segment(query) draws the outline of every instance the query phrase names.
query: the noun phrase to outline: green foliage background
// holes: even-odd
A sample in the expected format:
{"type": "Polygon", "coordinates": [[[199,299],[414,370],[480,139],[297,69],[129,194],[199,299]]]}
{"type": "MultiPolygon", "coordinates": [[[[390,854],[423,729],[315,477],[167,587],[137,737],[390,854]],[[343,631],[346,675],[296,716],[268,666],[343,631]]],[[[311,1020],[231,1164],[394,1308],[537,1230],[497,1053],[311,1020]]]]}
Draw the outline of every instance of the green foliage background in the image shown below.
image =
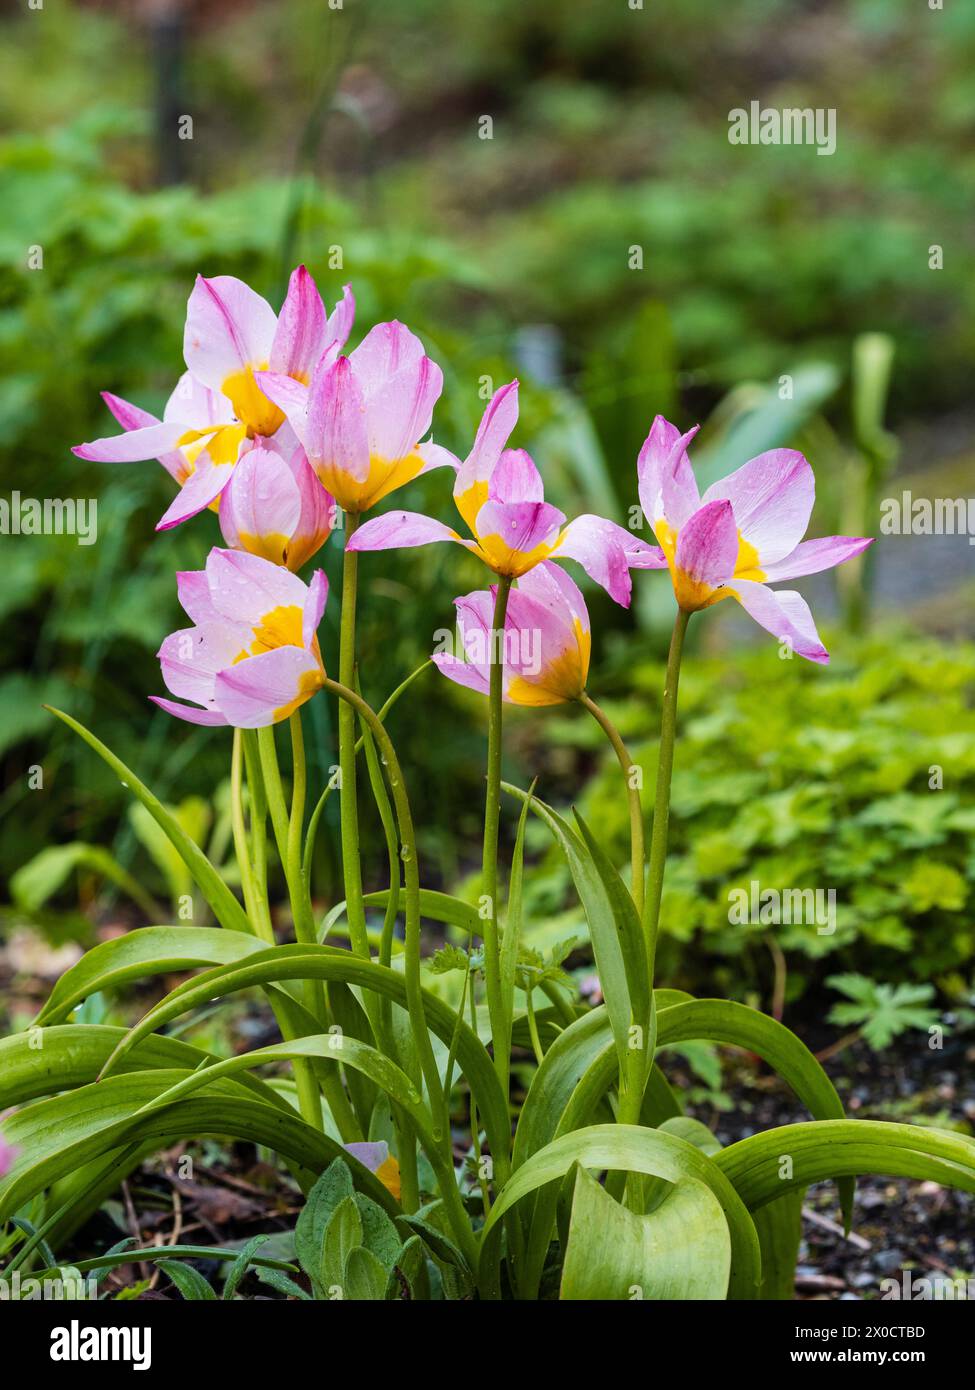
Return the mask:
{"type": "MultiPolygon", "coordinates": [[[[898,351],[888,423],[914,442],[905,470],[963,457],[975,333],[971,211],[974,12],[958,4],[936,13],[909,0],[739,0],[631,10],[593,0],[417,0],[391,5],[288,0],[273,4],[194,6],[169,94],[194,119],[194,138],[179,148],[155,127],[159,41],[127,12],[71,4],[10,14],[0,33],[0,207],[0,434],[4,494],[98,497],[99,543],[81,548],[70,537],[0,538],[2,873],[7,877],[51,841],[103,844],[154,893],[165,895],[165,878],[138,838],[116,783],[40,710],[42,699],[67,706],[172,800],[209,792],[226,776],[226,740],[172,724],[145,701],[160,686],[154,651],[178,618],[173,571],[197,565],[219,534],[211,516],[157,538],[151,529],[169,500],[168,478],[152,464],[111,469],[74,460],[68,447],[114,428],[97,395],[106,388],[158,411],[178,374],[184,304],[195,272],[239,274],[277,302],[290,264],[304,258],[328,296],[354,281],[361,326],[396,315],[420,333],[447,373],[435,434],[463,454],[481,410],[481,379],[524,378],[522,441],[536,453],[556,504],[625,518],[635,495],[635,455],[654,412],[707,420],[700,457],[736,466],[735,423],[808,450],[821,493],[814,531],[840,530],[851,489],[849,352],[860,331],[889,333],[898,351]],[[727,112],[750,101],[837,108],[838,152],[728,146],[727,112]],[[807,384],[790,414],[770,412],[767,392],[786,371],[807,384]],[[159,172],[178,156],[183,181],[160,188],[159,172]],[[28,768],[43,765],[44,791],[28,790],[28,768]],[[476,139],[483,113],[494,118],[494,140],[476,139]],[[931,244],[944,246],[944,270],[928,268],[931,244]],[[643,247],[644,270],[628,269],[630,247],[643,247]],[[43,271],[26,268],[32,246],[43,248],[43,271]]],[[[916,620],[943,633],[861,639],[835,627],[830,672],[801,669],[724,612],[713,614],[686,671],[674,810],[677,855],[664,903],[670,968],[687,981],[713,970],[720,988],[768,990],[769,959],[761,928],[728,927],[727,891],[747,882],[837,889],[840,925],[834,938],[778,928],[796,992],[823,955],[881,978],[931,978],[958,989],[971,954],[973,658],[968,574],[939,559],[944,604],[916,620]],[[928,790],[929,766],[944,764],[944,790],[928,790]]],[[[430,883],[458,883],[476,862],[484,709],[428,672],[391,724],[422,820],[421,850],[430,883]]],[[[378,704],[453,619],[451,598],[484,582],[473,560],[438,550],[377,558],[363,569],[363,691],[378,704]]],[[[632,615],[590,593],[597,640],[593,692],[618,692],[620,721],[651,778],[667,585],[644,577],[632,615]]],[[[511,721],[508,773],[569,797],[591,775],[582,808],[624,856],[624,805],[592,729],[561,714],[511,721]]],[[[38,915],[55,928],[107,910],[102,878],[80,869],[38,915]]],[[[567,884],[552,861],[535,888],[536,919],[560,924],[567,884]]],[[[335,759],[327,702],[314,702],[311,740],[319,779],[335,759]]],[[[444,481],[435,474],[402,500],[450,516],[444,481]]],[[[334,900],[334,821],[316,869],[322,899],[334,900]]],[[[366,865],[380,886],[382,843],[375,824],[366,837],[366,865]]],[[[818,611],[837,613],[831,584],[816,585],[818,611]]],[[[334,613],[326,618],[326,658],[335,653],[334,613]]],[[[321,556],[334,580],[337,548],[321,556]]]]}

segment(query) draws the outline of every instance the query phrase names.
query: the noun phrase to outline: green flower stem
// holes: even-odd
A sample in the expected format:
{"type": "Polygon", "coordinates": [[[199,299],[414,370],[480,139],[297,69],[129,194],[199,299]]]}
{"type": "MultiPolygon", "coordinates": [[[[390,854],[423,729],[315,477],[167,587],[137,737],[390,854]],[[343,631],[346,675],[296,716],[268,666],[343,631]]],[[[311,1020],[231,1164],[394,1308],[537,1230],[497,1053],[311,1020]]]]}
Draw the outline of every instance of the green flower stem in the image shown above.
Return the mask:
{"type": "MultiPolygon", "coordinates": [[[[492,1038],[504,1036],[505,1013],[502,995],[498,922],[498,854],[502,741],[503,644],[508,598],[512,582],[509,577],[499,576],[489,648],[490,671],[487,776],[482,868],[482,894],[486,902],[483,934],[485,975],[488,1009],[492,1038]]],[[[506,1097],[508,1093],[508,1076],[502,1049],[495,1048],[494,1057],[500,1081],[506,1097]]]]}
{"type": "Polygon", "coordinates": [[[267,891],[267,802],[261,770],[256,732],[252,730],[242,731],[242,743],[247,785],[250,799],[251,858],[253,874],[257,887],[257,911],[260,919],[259,934],[272,945],[275,941],[267,891]]]}
{"type": "MultiPolygon", "coordinates": [[[[311,869],[314,847],[318,828],[325,805],[334,787],[333,780],[329,780],[322,792],[310,818],[305,840],[304,859],[304,870],[311,883],[311,869]]],[[[399,698],[420,675],[433,665],[432,660],[427,660],[407,677],[391,694],[377,712],[378,718],[384,721],[388,713],[399,698]]],[[[357,755],[364,747],[364,738],[361,734],[355,745],[355,751],[357,755]]]]}
{"type": "Polygon", "coordinates": [[[633,784],[634,763],[618,731],[606,714],[584,690],[579,697],[579,702],[591,713],[606,735],[615,752],[623,774],[629,806],[631,849],[631,891],[637,913],[642,915],[644,898],[645,850],[642,807],[639,787],[633,784]]]}
{"type": "Polygon", "coordinates": [[[338,696],[354,718],[357,713],[369,727],[386,768],[389,787],[392,793],[399,829],[404,878],[405,932],[404,968],[407,1002],[414,1041],[429,1096],[435,1138],[449,1146],[450,1136],[447,1112],[443,1100],[440,1076],[426,1023],[422,992],[420,956],[420,885],[415,835],[407,790],[398,759],[386,729],[374,711],[356,691],[326,677],[323,688],[338,696]]]}
{"type": "Polygon", "coordinates": [[[231,774],[231,814],[234,845],[239,868],[246,912],[253,931],[269,945],[274,945],[273,933],[267,935],[264,917],[259,905],[260,890],[253,866],[250,847],[248,841],[243,804],[243,730],[234,729],[231,774]]]}
{"type": "Polygon", "coordinates": [[[650,987],[653,988],[654,972],[663,884],[667,852],[670,797],[676,733],[678,685],[684,639],[690,616],[689,612],[679,608],[672,634],[664,686],[654,812],[651,837],[646,899],[644,905],[643,922],[647,945],[650,987]]]}
{"type": "MultiPolygon", "coordinates": [[[[366,959],[370,958],[361,876],[355,759],[356,729],[355,708],[343,698],[338,710],[339,754],[341,783],[340,800],[340,820],[344,883],[350,939],[353,951],[366,959]]],[[[348,513],[346,519],[346,546],[343,558],[343,575],[340,631],[339,683],[349,691],[355,685],[355,649],[358,555],[347,546],[359,523],[359,514],[348,513]]]]}
{"type": "MultiPolygon", "coordinates": [[[[305,780],[303,746],[299,729],[295,749],[295,785],[300,797],[294,798],[290,814],[287,808],[279,767],[273,726],[259,729],[257,739],[260,756],[260,769],[276,841],[287,883],[297,939],[310,944],[316,941],[314,920],[301,869],[301,826],[305,780]],[[298,821],[297,833],[291,828],[298,821]]],[[[346,1143],[361,1137],[361,1129],[354,1115],[338,1074],[331,1070],[323,1076],[323,1084],[331,1113],[346,1143]]],[[[303,1116],[321,1130],[321,1095],[313,1064],[295,1060],[295,1073],[303,1116]],[[314,1105],[310,1102],[313,1089],[314,1105]]],[[[303,985],[303,1004],[318,1021],[323,1032],[327,1031],[328,1015],[320,982],[306,981],[303,985]]],[[[292,723],[292,737],[296,733],[292,723]]]]}

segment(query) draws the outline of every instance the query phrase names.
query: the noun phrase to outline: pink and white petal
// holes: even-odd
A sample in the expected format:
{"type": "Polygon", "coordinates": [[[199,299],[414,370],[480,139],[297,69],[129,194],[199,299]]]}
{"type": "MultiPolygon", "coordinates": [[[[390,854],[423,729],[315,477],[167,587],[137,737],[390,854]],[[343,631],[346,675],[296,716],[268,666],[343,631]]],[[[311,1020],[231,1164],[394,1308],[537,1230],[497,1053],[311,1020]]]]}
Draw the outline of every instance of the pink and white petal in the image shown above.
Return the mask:
{"type": "Polygon", "coordinates": [[[324,572],[319,569],[314,572],[308,585],[308,591],[303,608],[302,629],[302,640],[305,648],[311,648],[325,609],[329,590],[328,580],[324,572]]]}
{"type": "Polygon", "coordinates": [[[287,375],[268,371],[256,371],[255,376],[256,383],[265,396],[275,404],[285,414],[287,421],[299,442],[306,447],[308,420],[311,395],[309,387],[287,375]]]}
{"type": "Polygon", "coordinates": [[[833,567],[862,553],[873,542],[873,538],[860,538],[840,536],[833,536],[801,542],[792,553],[765,569],[765,578],[768,582],[791,579],[819,572],[833,567]]]}
{"type": "Polygon", "coordinates": [[[209,584],[205,570],[177,572],[177,591],[179,602],[195,625],[221,621],[221,616],[214,607],[210,595],[209,584]]]}
{"type": "Polygon", "coordinates": [[[478,483],[487,483],[518,420],[518,397],[519,383],[517,379],[500,388],[495,393],[484,412],[471,451],[459,469],[454,488],[454,498],[462,497],[478,483]]]}
{"type": "Polygon", "coordinates": [[[221,496],[219,518],[222,535],[229,547],[251,549],[254,541],[264,537],[278,537],[287,540],[295,533],[301,519],[302,501],[300,488],[289,465],[278,453],[267,448],[259,447],[250,450],[242,456],[221,496]]]}
{"type": "Polygon", "coordinates": [[[343,286],[343,294],[327,321],[326,342],[330,350],[342,351],[350,335],[354,322],[356,305],[351,283],[343,286]]]}
{"type": "Polygon", "coordinates": [[[160,420],[149,412],[107,391],[100,392],[104,402],[116,420],[124,430],[129,431],[151,427],[160,424],[160,420]]]}
{"type": "Polygon", "coordinates": [[[558,602],[554,605],[536,598],[520,587],[510,593],[506,618],[505,647],[505,668],[511,674],[536,683],[567,651],[578,649],[578,640],[572,615],[566,604],[558,602]]]}
{"type": "Polygon", "coordinates": [[[309,378],[327,344],[327,317],[325,308],[313,277],[304,265],[299,265],[291,274],[287,293],[278,320],[269,358],[270,371],[293,376],[302,375],[309,378]]]}
{"type": "Polygon", "coordinates": [[[432,439],[418,445],[415,451],[424,463],[419,473],[425,473],[437,468],[448,467],[455,471],[460,468],[461,464],[459,459],[445,447],[435,444],[432,439]]]}
{"type": "Polygon", "coordinates": [[[184,336],[184,359],[189,370],[199,381],[217,391],[222,391],[227,379],[250,366],[262,366],[268,362],[277,326],[277,317],[268,302],[237,277],[220,276],[207,279],[198,275],[189,298],[184,336]]]}
{"type": "Polygon", "coordinates": [[[217,707],[231,725],[240,728],[254,728],[267,727],[283,717],[296,700],[309,697],[308,679],[321,670],[316,656],[306,649],[293,646],[283,646],[247,659],[221,672],[216,679],[215,688],[217,707]]]}
{"type": "Polygon", "coordinates": [[[236,466],[232,463],[216,465],[212,463],[207,453],[203,452],[198,457],[195,470],[183,486],[156,526],[157,531],[168,530],[205,510],[222,492],[229,482],[236,466]]]}
{"type": "Polygon", "coordinates": [[[476,521],[476,533],[483,546],[487,540],[497,538],[502,544],[502,548],[512,557],[529,554],[541,546],[555,544],[560,529],[566,520],[564,514],[553,506],[542,501],[504,502],[488,500],[479,510],[476,521]]]}
{"type": "Polygon", "coordinates": [[[356,366],[356,377],[366,402],[367,432],[370,454],[383,460],[392,461],[408,457],[414,452],[417,442],[429,432],[434,407],[442,392],[443,376],[441,369],[429,357],[421,356],[418,360],[409,363],[367,392],[356,366]]]}
{"type": "Polygon", "coordinates": [[[630,568],[641,570],[654,570],[668,568],[668,562],[662,549],[634,538],[631,542],[627,554],[627,561],[630,568]]]}
{"type": "Polygon", "coordinates": [[[330,472],[344,473],[360,484],[368,480],[370,469],[370,450],[366,424],[366,408],[364,398],[349,358],[339,357],[332,365],[317,373],[311,387],[306,430],[303,442],[309,460],[327,487],[330,472]]]}
{"type": "Polygon", "coordinates": [[[163,421],[181,423],[186,430],[205,430],[229,424],[233,421],[232,405],[220,391],[211,390],[187,371],[181,375],[165,406],[163,421]]]}
{"type": "Polygon", "coordinates": [[[686,448],[698,431],[698,425],[682,435],[676,427],[659,414],[655,418],[638,458],[638,488],[641,507],[650,526],[665,518],[673,531],[679,529],[700,505],[700,495],[686,448]]]}
{"type": "Polygon", "coordinates": [[[454,600],[458,632],[466,663],[485,681],[489,680],[493,623],[496,595],[493,590],[477,590],[454,600]]]}
{"type": "Polygon", "coordinates": [[[91,461],[114,463],[124,463],[157,458],[175,449],[179,440],[186,432],[186,426],[176,422],[162,422],[142,428],[132,429],[121,435],[105,438],[73,447],[72,452],[80,458],[91,461]]]}
{"type": "Polygon", "coordinates": [[[215,547],[210,551],[206,563],[206,573],[213,607],[226,619],[248,625],[256,624],[268,613],[279,607],[297,607],[303,610],[307,594],[307,585],[288,570],[261,557],[244,552],[215,547]]]}
{"type": "Polygon", "coordinates": [[[469,688],[483,695],[488,695],[490,690],[489,681],[478,667],[472,663],[444,653],[436,653],[430,658],[441,673],[456,684],[469,688]]]}
{"type": "MultiPolygon", "coordinates": [[[[154,415],[108,392],[102,392],[102,398],[117,421],[128,431],[152,427],[161,423],[154,415]]],[[[177,448],[160,454],[157,459],[176,481],[181,481],[186,471],[186,461],[181,451],[177,448]]]]}
{"type": "Polygon", "coordinates": [[[513,593],[526,594],[553,612],[567,615],[569,627],[577,620],[583,633],[590,632],[590,621],[588,611],[582,592],[568,573],[560,565],[546,560],[518,579],[518,588],[513,593]]]}
{"type": "Polygon", "coordinates": [[[223,714],[216,710],[206,710],[186,705],[163,697],[149,696],[151,701],[166,712],[185,721],[199,725],[227,727],[229,722],[223,714]]]}
{"type": "Polygon", "coordinates": [[[165,638],[157,654],[165,684],[172,695],[189,700],[208,709],[215,707],[214,684],[219,671],[233,664],[235,658],[246,648],[250,638],[250,628],[220,621],[173,632],[165,638]]]}
{"type": "Polygon", "coordinates": [[[458,533],[440,522],[421,514],[398,510],[389,512],[366,522],[357,529],[347,543],[347,549],[356,552],[418,547],[435,542],[446,541],[460,542],[473,549],[474,543],[463,540],[458,533]]]}
{"type": "Polygon", "coordinates": [[[726,586],[732,590],[751,617],[762,627],[781,640],[786,640],[797,654],[817,664],[828,664],[829,656],[819,636],[811,613],[804,599],[796,591],[775,591],[755,581],[733,580],[726,586]]]}
{"type": "Polygon", "coordinates": [[[571,522],[564,530],[552,558],[560,559],[569,558],[578,561],[590,577],[604,588],[617,603],[624,607],[629,607],[632,588],[629,569],[637,542],[631,532],[607,519],[591,514],[584,514],[571,522]]]}
{"type": "Polygon", "coordinates": [[[733,576],[739,548],[736,520],[731,503],[725,499],[703,504],[680,529],[676,546],[675,568],[693,581],[711,588],[718,588],[733,576]]]}
{"type": "Polygon", "coordinates": [[[759,455],[707,489],[703,502],[726,499],[732,503],[737,527],[744,539],[758,551],[758,566],[764,570],[796,549],[807,528],[815,498],[814,472],[802,454],[791,449],[775,449],[759,455]]]}
{"type": "Polygon", "coordinates": [[[489,479],[489,499],[503,503],[544,502],[544,484],[536,465],[528,452],[522,449],[505,449],[489,479]]]}
{"type": "Polygon", "coordinates": [[[393,376],[408,367],[415,367],[426,354],[418,337],[399,321],[391,321],[375,325],[350,355],[356,377],[366,401],[393,376]]]}
{"type": "Polygon", "coordinates": [[[333,529],[336,511],[335,499],[322,484],[308,461],[301,447],[293,454],[288,465],[298,488],[301,500],[301,513],[296,536],[308,538],[316,537],[320,546],[327,539],[333,529]]]}

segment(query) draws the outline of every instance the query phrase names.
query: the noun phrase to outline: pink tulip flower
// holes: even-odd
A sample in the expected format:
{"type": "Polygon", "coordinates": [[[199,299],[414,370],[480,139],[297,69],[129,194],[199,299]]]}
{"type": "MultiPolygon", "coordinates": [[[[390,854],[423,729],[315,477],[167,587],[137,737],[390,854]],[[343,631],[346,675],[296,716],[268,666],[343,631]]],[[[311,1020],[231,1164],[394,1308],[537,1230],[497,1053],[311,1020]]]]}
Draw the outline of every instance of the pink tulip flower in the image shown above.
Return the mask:
{"type": "Polygon", "coordinates": [[[584,691],[588,675],[591,647],[590,621],[583,597],[573,580],[556,564],[544,561],[518,580],[518,586],[509,595],[503,639],[492,635],[496,589],[475,592],[455,600],[461,641],[467,660],[445,653],[431,657],[441,672],[451,680],[487,695],[490,689],[491,641],[498,647],[493,660],[503,663],[503,699],[512,704],[539,707],[576,700],[584,691]]]}
{"type": "Polygon", "coordinates": [[[274,370],[257,374],[261,390],[287,418],[320,480],[345,511],[356,515],[368,510],[385,496],[431,468],[452,464],[452,456],[431,442],[419,443],[430,429],[434,407],[442,391],[443,371],[425,354],[419,339],[404,325],[395,321],[376,325],[348,357],[329,355],[321,359],[309,385],[274,370]]]}
{"type": "Polygon", "coordinates": [[[292,273],[286,298],[279,317],[263,298],[235,277],[198,278],[188,301],[183,355],[188,369],[167,404],[162,421],[118,397],[105,394],[104,399],[126,433],[74,447],[73,453],[85,459],[107,462],[129,462],[157,457],[182,488],[156,528],[165,530],[216,504],[240,456],[254,440],[278,437],[282,450],[291,453],[296,443],[281,411],[258,388],[254,374],[269,368],[289,379],[307,382],[322,356],[334,358],[350,335],[354,314],[354,300],[349,285],[331,317],[327,315],[315,282],[303,265],[292,273]]]}
{"type": "Polygon", "coordinates": [[[350,538],[349,548],[357,552],[412,547],[440,541],[455,541],[479,556],[495,573],[516,579],[547,559],[573,559],[622,606],[629,606],[631,590],[630,565],[648,567],[657,551],[611,521],[592,515],[582,515],[566,526],[565,514],[545,502],[542,478],[527,451],[505,447],[518,419],[518,381],[498,389],[485,411],[471,452],[463,463],[448,456],[457,472],[453,493],[457,509],[475,537],[468,540],[447,525],[421,514],[396,510],[366,523],[350,538]]]}
{"type": "Polygon", "coordinates": [[[316,633],[327,598],[327,581],[323,571],[316,571],[307,585],[285,568],[246,552],[213,548],[203,570],[177,574],[179,600],[195,626],[168,635],[158,653],[164,681],[177,700],[151,696],[156,704],[177,717],[198,724],[258,728],[281,722],[322,687],[324,670],[316,633]]]}
{"type": "Polygon", "coordinates": [[[810,661],[826,664],[829,660],[808,606],[796,591],[771,590],[766,582],[792,579],[822,571],[862,553],[873,540],[839,536],[803,541],[816,496],[813,472],[803,455],[791,449],[774,449],[752,459],[700,495],[686,448],[698,427],[681,436],[677,428],[658,415],[638,458],[639,501],[660,545],[662,556],[643,567],[669,567],[678,604],[685,612],[696,612],[733,596],[758,624],[810,661]]]}
{"type": "Polygon", "coordinates": [[[221,495],[219,510],[220,527],[227,546],[254,554],[296,572],[318,551],[331,534],[336,502],[322,486],[299,445],[288,460],[269,447],[256,446],[241,457],[221,495]]]}

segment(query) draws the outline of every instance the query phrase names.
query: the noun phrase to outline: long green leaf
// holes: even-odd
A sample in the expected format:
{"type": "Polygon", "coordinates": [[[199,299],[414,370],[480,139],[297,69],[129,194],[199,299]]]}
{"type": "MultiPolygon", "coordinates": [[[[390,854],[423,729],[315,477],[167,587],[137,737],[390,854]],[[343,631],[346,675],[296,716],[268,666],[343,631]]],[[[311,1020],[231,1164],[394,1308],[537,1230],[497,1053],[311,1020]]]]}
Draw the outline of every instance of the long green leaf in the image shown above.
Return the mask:
{"type": "Polygon", "coordinates": [[[781,1126],[750,1137],[725,1148],[713,1161],[726,1174],[750,1210],[758,1209],[793,1189],[805,1189],[813,1183],[832,1178],[872,1173],[921,1181],[930,1180],[975,1193],[975,1146],[958,1136],[930,1128],[887,1122],[843,1119],[781,1126]]]}
{"type": "MultiPolygon", "coordinates": [[[[743,1047],[758,1054],[788,1083],[817,1120],[843,1119],[845,1111],[835,1088],[819,1062],[795,1034],[774,1019],[746,1006],[728,1000],[693,1000],[661,1012],[658,1036],[658,1046],[694,1040],[704,1040],[743,1047]]],[[[851,1224],[855,1185],[852,1178],[844,1178],[839,1185],[842,1209],[847,1227],[851,1224]]]]}
{"type": "Polygon", "coordinates": [[[185,864],[222,926],[245,933],[253,933],[247,915],[216,869],[198,845],[186,833],[174,815],[116,755],[82,724],[61,710],[45,706],[58,718],[81,737],[119,777],[120,781],[143,805],[167,836],[185,864]]]}
{"type": "MultiPolygon", "coordinates": [[[[179,986],[147,1014],[129,1033],[104,1070],[114,1070],[118,1062],[138,1040],[174,1018],[213,999],[278,980],[317,979],[341,981],[379,994],[406,1008],[406,986],[403,976],[390,968],[355,957],[351,953],[322,946],[288,945],[270,948],[238,964],[213,969],[179,986]]],[[[490,1058],[482,1043],[465,1024],[458,1027],[455,1012],[437,997],[424,990],[424,1009],[430,1029],[448,1045],[457,1030],[457,1057],[475,1095],[493,1153],[499,1155],[507,1151],[509,1123],[507,1106],[490,1058]]]]}
{"type": "MultiPolygon", "coordinates": [[[[4,1121],[5,1137],[21,1152],[9,1173],[0,1182],[0,1223],[38,1193],[88,1162],[116,1151],[131,1141],[158,1148],[184,1136],[239,1139],[264,1145],[312,1172],[320,1172],[335,1158],[347,1156],[343,1147],[303,1122],[289,1107],[279,1107],[249,1097],[233,1078],[215,1081],[205,1095],[169,1105],[164,1110],[136,1113],[167,1088],[186,1078],[186,1072],[159,1071],[124,1074],[29,1105],[4,1121]]],[[[356,1179],[365,1193],[395,1214],[397,1209],[387,1189],[366,1170],[357,1164],[356,1179]]]]}
{"type": "MultiPolygon", "coordinates": [[[[584,842],[556,812],[537,798],[532,798],[532,809],[548,828],[564,853],[589,925],[591,941],[607,1011],[612,1025],[620,1070],[625,1072],[629,1064],[629,1030],[634,1011],[627,971],[628,950],[623,945],[626,935],[626,924],[618,922],[602,879],[584,842]]],[[[503,790],[523,801],[527,793],[508,783],[502,783],[503,790]]]]}
{"type": "Polygon", "coordinates": [[[35,1021],[40,1027],[62,1022],[78,1004],[94,993],[115,989],[146,976],[173,973],[198,967],[229,964],[266,949],[266,944],[250,934],[225,929],[184,926],[153,926],[139,929],[95,946],[59,978],[35,1021]]]}

